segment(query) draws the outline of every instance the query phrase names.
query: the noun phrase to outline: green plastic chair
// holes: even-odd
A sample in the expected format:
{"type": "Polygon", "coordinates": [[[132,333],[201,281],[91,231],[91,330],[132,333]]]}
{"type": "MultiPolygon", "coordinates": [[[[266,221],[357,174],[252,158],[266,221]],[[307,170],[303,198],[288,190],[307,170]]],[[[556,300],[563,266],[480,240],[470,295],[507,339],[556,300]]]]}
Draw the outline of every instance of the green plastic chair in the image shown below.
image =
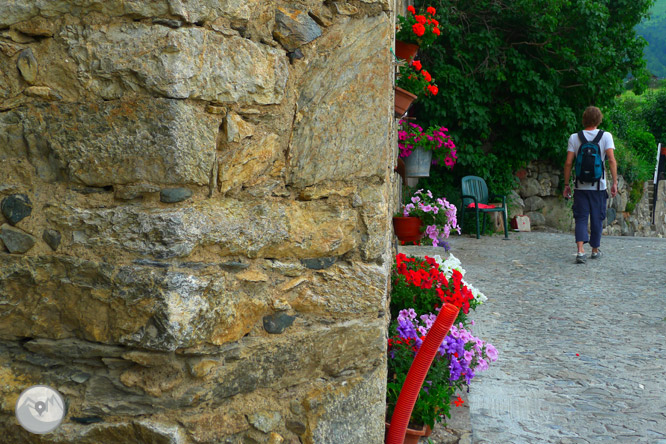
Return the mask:
{"type": "Polygon", "coordinates": [[[465,211],[474,210],[476,215],[476,238],[480,239],[479,220],[479,215],[483,215],[483,231],[485,231],[485,214],[493,212],[501,212],[504,225],[505,240],[508,240],[508,229],[507,220],[508,216],[506,202],[506,196],[497,195],[488,193],[488,188],[483,178],[475,176],[465,176],[462,180],[462,200],[461,229],[464,222],[465,211]],[[479,204],[483,204],[488,205],[490,199],[496,199],[501,197],[502,203],[501,207],[496,204],[494,208],[479,208],[479,204]],[[475,203],[473,208],[466,208],[471,203],[475,203]]]}

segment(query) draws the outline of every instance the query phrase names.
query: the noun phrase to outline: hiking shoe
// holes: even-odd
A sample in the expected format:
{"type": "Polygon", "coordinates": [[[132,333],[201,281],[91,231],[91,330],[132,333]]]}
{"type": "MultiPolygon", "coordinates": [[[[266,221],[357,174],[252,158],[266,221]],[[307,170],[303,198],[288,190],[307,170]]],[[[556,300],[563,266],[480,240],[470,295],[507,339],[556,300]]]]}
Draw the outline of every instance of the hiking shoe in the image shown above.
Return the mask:
{"type": "Polygon", "coordinates": [[[591,259],[596,259],[600,258],[601,254],[601,252],[599,251],[595,252],[592,252],[591,255],[591,259]]]}
{"type": "Polygon", "coordinates": [[[579,264],[585,264],[586,262],[586,257],[584,253],[578,253],[576,256],[576,263],[579,264]]]}

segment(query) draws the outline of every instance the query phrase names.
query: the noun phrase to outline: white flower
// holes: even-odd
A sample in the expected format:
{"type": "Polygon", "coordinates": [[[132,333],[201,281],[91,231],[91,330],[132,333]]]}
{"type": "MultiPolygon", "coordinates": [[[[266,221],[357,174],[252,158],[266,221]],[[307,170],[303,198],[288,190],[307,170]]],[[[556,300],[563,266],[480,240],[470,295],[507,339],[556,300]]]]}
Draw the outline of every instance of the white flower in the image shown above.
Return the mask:
{"type": "MultiPolygon", "coordinates": [[[[466,271],[462,267],[461,261],[452,254],[449,254],[448,259],[444,260],[438,255],[434,256],[434,258],[441,270],[445,275],[447,279],[450,279],[453,273],[453,270],[457,270],[464,276],[466,271]]],[[[481,292],[463,279],[462,282],[472,293],[475,300],[481,304],[487,301],[487,297],[481,292]]]]}

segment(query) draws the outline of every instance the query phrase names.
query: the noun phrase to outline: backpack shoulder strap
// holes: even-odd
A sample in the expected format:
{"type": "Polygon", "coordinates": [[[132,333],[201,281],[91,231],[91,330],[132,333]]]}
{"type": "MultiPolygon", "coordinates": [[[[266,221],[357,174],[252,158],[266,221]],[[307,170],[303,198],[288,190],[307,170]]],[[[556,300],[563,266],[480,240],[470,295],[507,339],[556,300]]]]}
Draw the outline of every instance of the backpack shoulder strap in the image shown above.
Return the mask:
{"type": "Polygon", "coordinates": [[[578,133],[578,137],[581,143],[581,145],[586,143],[588,142],[582,130],[579,132],[578,133]]]}
{"type": "Polygon", "coordinates": [[[599,130],[598,133],[593,141],[594,144],[598,144],[600,141],[602,137],[604,132],[603,130],[599,130]]]}

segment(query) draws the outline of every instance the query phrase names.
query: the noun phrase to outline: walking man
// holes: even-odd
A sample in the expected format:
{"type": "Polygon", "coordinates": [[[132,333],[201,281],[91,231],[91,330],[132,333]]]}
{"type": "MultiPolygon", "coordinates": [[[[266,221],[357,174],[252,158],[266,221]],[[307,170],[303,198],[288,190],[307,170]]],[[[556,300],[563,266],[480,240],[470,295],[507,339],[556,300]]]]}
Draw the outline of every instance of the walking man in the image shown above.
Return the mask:
{"type": "Polygon", "coordinates": [[[564,178],[565,184],[563,195],[566,199],[571,197],[570,181],[572,168],[576,162],[576,174],[573,198],[573,213],[575,221],[575,237],[577,249],[576,263],[586,263],[584,244],[589,242],[592,248],[591,259],[598,259],[601,254],[599,249],[601,238],[603,221],[606,217],[607,189],[607,182],[605,176],[605,160],[608,160],[612,178],[610,189],[611,197],[615,197],[617,193],[617,165],[614,155],[614,142],[611,134],[598,129],[602,121],[603,116],[599,108],[590,105],[583,113],[582,121],[584,130],[571,135],[568,141],[568,150],[564,170],[564,178]],[[596,176],[593,165],[596,160],[597,165],[596,176]],[[588,217],[590,222],[590,235],[588,235],[588,217]],[[595,151],[599,154],[595,157],[595,151]]]}

